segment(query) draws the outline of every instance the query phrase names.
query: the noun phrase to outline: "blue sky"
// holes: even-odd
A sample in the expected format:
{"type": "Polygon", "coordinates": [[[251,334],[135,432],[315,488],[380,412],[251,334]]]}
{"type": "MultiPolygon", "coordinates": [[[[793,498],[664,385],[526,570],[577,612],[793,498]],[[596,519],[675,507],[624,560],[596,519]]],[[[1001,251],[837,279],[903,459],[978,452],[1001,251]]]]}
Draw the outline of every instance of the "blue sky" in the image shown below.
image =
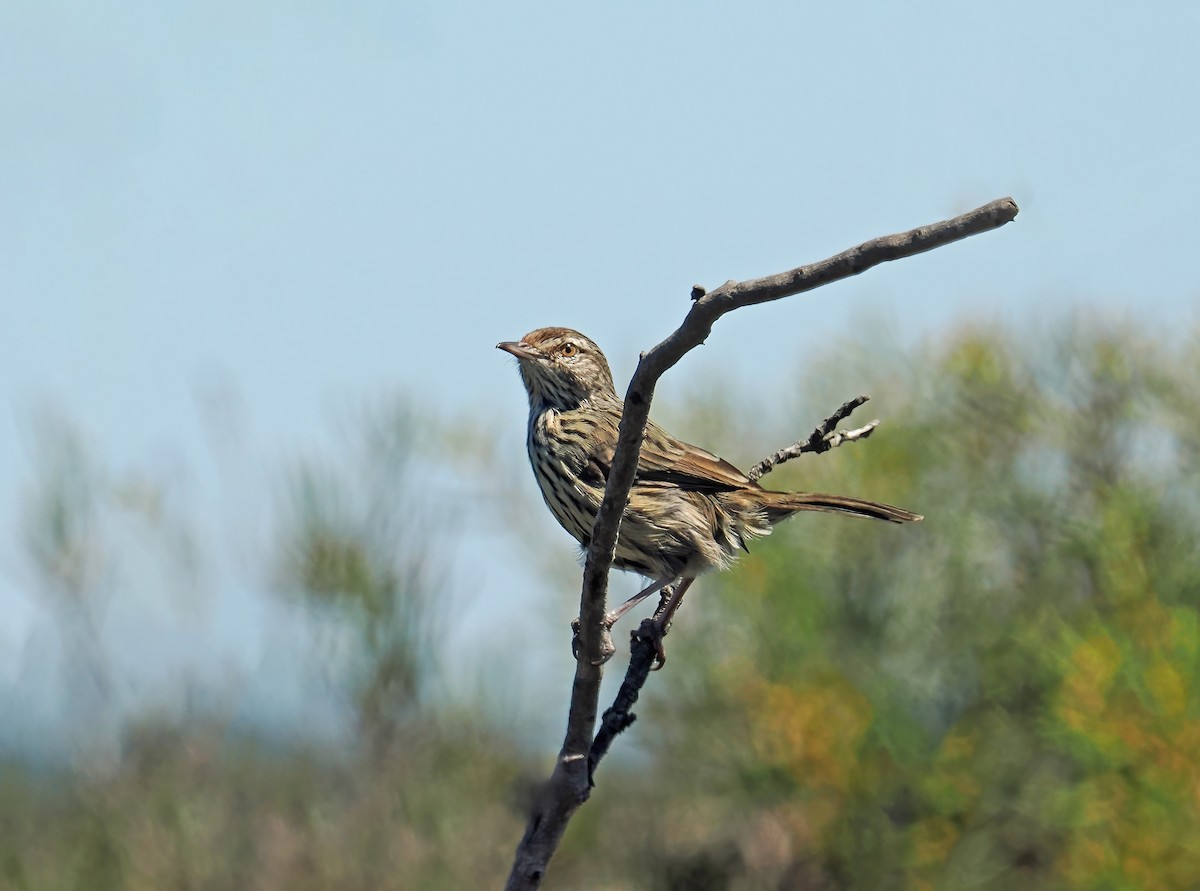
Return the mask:
{"type": "MultiPolygon", "coordinates": [[[[983,317],[1035,324],[1074,309],[1148,318],[1165,332],[1194,325],[1200,277],[1194,266],[1200,11],[1189,3],[819,4],[125,3],[0,3],[0,530],[0,606],[10,618],[1,634],[0,687],[30,684],[30,648],[45,635],[42,608],[24,592],[18,504],[30,477],[30,417],[46,407],[73,420],[114,477],[148,468],[218,530],[231,515],[243,521],[271,462],[329,434],[341,406],[417,390],[451,417],[482,411],[515,453],[521,450],[525,403],[512,366],[492,345],[546,324],[580,327],[606,349],[620,378],[683,317],[690,286],[770,273],[824,257],[864,239],[936,220],[1010,194],[1023,212],[1006,228],[785,302],[750,309],[720,322],[712,339],[665,380],[659,398],[681,392],[689,375],[785,373],[801,355],[870,313],[885,313],[906,337],[934,336],[964,319],[983,317]],[[211,408],[230,403],[253,447],[238,459],[214,460],[211,408]]],[[[179,649],[242,671],[261,657],[265,605],[226,589],[203,620],[171,627],[179,649]]],[[[477,617],[507,597],[521,566],[468,575],[477,617]]],[[[123,634],[137,638],[145,606],[127,610],[123,634]]]]}

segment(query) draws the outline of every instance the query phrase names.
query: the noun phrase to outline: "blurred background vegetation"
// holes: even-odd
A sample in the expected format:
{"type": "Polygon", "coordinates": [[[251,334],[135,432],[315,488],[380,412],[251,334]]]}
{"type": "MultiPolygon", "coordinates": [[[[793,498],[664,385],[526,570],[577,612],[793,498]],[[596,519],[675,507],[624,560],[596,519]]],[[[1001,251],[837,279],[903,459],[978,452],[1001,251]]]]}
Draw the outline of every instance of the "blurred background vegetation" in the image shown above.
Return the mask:
{"type": "MultiPolygon", "coordinates": [[[[808,431],[843,400],[865,390],[875,398],[854,421],[880,415],[885,423],[871,440],[781,467],[766,484],[864,495],[925,512],[926,523],[906,529],[828,517],[800,517],[754,547],[734,571],[702,581],[679,616],[666,671],[652,677],[633,726],[601,769],[595,794],[572,824],[545,887],[615,889],[1200,888],[1200,339],[1158,339],[1136,325],[1064,322],[1049,331],[967,327],[934,343],[883,348],[873,331],[797,364],[797,378],[746,395],[700,380],[687,404],[658,406],[657,419],[744,466],[808,431]]],[[[341,701],[340,732],[280,735],[219,707],[220,695],[191,696],[183,710],[115,708],[119,685],[103,632],[110,603],[138,585],[185,612],[203,597],[206,554],[183,511],[151,490],[116,483],[67,420],[46,416],[31,423],[31,474],[21,498],[23,578],[57,628],[67,698],[78,718],[75,738],[10,744],[0,765],[0,889],[436,889],[501,887],[534,785],[548,772],[559,737],[526,728],[526,718],[557,729],[564,703],[514,691],[512,662],[543,651],[549,683],[565,697],[571,670],[563,627],[492,607],[503,649],[447,653],[442,645],[455,621],[454,569],[477,559],[456,543],[464,499],[443,497],[446,484],[486,494],[494,520],[527,539],[505,552],[557,616],[577,594],[578,579],[538,581],[536,551],[570,549],[566,535],[520,532],[541,509],[518,442],[491,444],[488,430],[438,424],[403,400],[348,423],[340,453],[280,462],[266,531],[250,560],[283,612],[304,623],[320,687],[341,701]]]]}

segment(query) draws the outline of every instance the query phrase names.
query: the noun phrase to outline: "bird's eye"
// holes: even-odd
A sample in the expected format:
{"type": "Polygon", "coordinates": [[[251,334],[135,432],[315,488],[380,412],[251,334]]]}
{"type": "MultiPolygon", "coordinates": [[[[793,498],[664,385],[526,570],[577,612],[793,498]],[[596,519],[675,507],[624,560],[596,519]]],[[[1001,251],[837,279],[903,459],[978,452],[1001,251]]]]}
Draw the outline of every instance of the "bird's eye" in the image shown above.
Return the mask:
{"type": "Polygon", "coordinates": [[[578,354],[579,350],[578,346],[574,343],[568,342],[561,347],[559,354],[565,358],[571,358],[578,354]]]}

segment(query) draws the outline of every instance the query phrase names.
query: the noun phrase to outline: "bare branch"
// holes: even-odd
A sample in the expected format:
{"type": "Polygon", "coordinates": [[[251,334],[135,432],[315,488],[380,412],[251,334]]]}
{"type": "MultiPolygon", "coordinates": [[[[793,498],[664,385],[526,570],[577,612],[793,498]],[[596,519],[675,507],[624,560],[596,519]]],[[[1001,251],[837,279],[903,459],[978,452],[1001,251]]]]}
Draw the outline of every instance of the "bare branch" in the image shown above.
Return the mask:
{"type": "Polygon", "coordinates": [[[836,425],[847,418],[857,408],[869,400],[869,396],[862,395],[844,403],[840,408],[822,422],[807,439],[798,441],[762,460],[746,474],[751,481],[756,481],[776,467],[805,453],[821,454],[846,442],[850,442],[869,437],[880,422],[877,418],[861,428],[850,430],[836,430],[836,425]]]}
{"type": "Polygon", "coordinates": [[[636,717],[631,710],[637,701],[641,690],[654,666],[656,655],[654,640],[655,633],[666,634],[666,629],[656,633],[653,628],[654,619],[646,619],[639,628],[631,633],[631,656],[625,677],[611,707],[605,711],[598,731],[589,752],[589,780],[594,784],[594,774],[599,763],[607,754],[613,740],[635,722],[636,717]]]}
{"type": "Polygon", "coordinates": [[[715,321],[731,310],[793,295],[861,273],[881,263],[918,254],[1002,226],[1015,218],[1019,210],[1012,198],[1003,198],[955,218],[901,233],[871,240],[823,261],[775,275],[741,282],[730,281],[711,292],[693,289],[693,303],[680,328],[643,355],[628,387],[618,439],[603,499],[594,524],[583,575],[579,637],[580,642],[566,736],[552,777],[535,809],[518,849],[506,889],[537,889],[572,814],[590,793],[590,756],[597,713],[601,675],[600,658],[608,637],[604,623],[608,576],[614,556],[620,521],[633,483],[654,388],[661,375],[707,338],[715,321]]]}

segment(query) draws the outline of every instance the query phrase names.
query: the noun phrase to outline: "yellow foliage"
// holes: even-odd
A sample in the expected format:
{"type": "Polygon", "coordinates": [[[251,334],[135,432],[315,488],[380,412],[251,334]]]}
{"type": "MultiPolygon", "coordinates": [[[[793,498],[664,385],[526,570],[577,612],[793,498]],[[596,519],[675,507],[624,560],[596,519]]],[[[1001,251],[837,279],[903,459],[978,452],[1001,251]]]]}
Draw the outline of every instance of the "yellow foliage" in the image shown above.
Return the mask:
{"type": "Polygon", "coordinates": [[[923,784],[923,788],[941,814],[969,809],[978,799],[981,791],[974,760],[979,744],[978,732],[959,727],[952,730],[943,739],[931,772],[923,784]]]}
{"type": "Polygon", "coordinates": [[[1146,684],[1161,714],[1172,717],[1181,715],[1186,708],[1188,696],[1187,686],[1180,672],[1166,660],[1158,658],[1146,672],[1146,684]]]}
{"type": "Polygon", "coordinates": [[[919,868],[945,863],[961,835],[961,830],[950,820],[943,817],[934,817],[921,821],[913,828],[912,841],[913,866],[919,868]]]}
{"type": "Polygon", "coordinates": [[[1072,651],[1069,660],[1070,668],[1060,690],[1059,713],[1068,728],[1085,735],[1108,730],[1103,725],[1102,716],[1104,712],[1108,693],[1122,661],[1121,651],[1114,640],[1101,629],[1078,643],[1072,651]]]}
{"type": "Polygon", "coordinates": [[[757,704],[748,711],[753,716],[755,744],[764,759],[783,766],[803,785],[845,791],[858,764],[857,747],[872,718],[872,707],[865,697],[843,678],[835,677],[798,688],[759,681],[753,695],[757,704]]]}

